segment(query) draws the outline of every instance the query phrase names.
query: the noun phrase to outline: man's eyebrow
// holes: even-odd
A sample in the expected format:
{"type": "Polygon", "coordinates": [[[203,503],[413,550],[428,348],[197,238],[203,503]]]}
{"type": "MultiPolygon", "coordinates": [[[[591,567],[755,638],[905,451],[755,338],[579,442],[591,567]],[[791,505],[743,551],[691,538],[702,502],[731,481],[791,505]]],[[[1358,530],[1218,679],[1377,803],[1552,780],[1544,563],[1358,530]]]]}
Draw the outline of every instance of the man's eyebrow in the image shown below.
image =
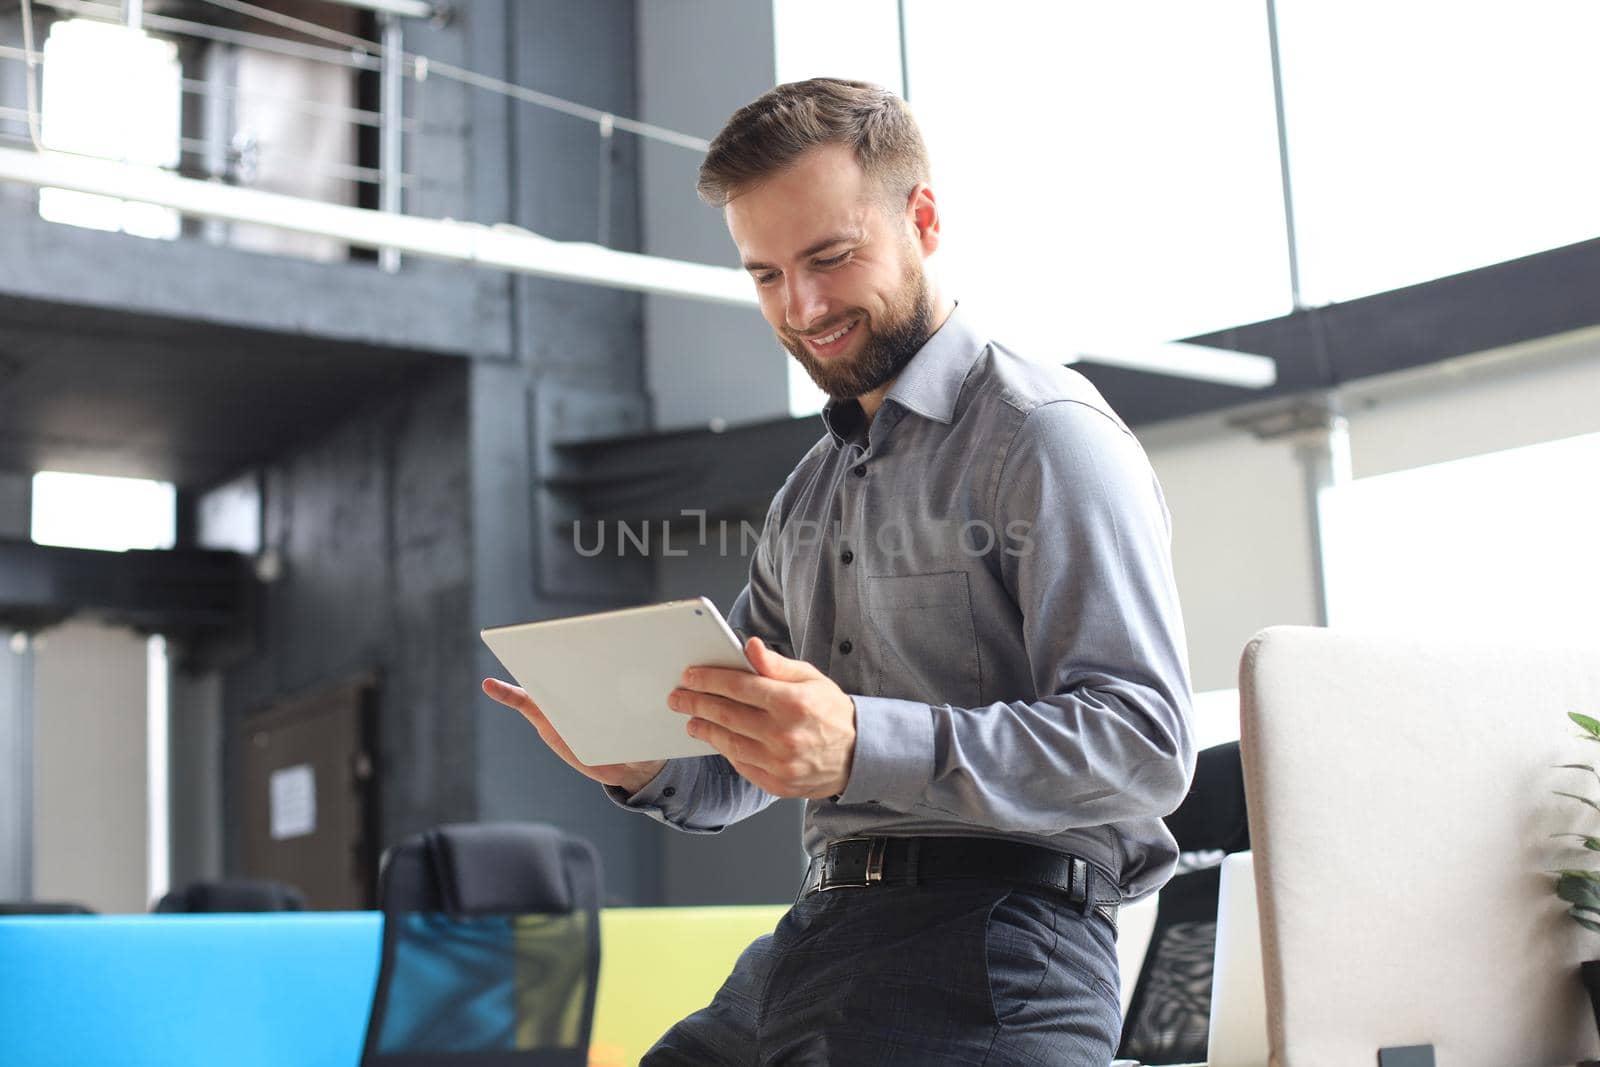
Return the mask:
{"type": "MultiPolygon", "coordinates": [[[[863,240],[863,233],[859,229],[836,234],[814,243],[800,253],[800,258],[808,258],[836,245],[863,240]]],[[[742,268],[751,272],[760,270],[773,269],[771,265],[763,262],[755,261],[745,261],[742,268]]]]}

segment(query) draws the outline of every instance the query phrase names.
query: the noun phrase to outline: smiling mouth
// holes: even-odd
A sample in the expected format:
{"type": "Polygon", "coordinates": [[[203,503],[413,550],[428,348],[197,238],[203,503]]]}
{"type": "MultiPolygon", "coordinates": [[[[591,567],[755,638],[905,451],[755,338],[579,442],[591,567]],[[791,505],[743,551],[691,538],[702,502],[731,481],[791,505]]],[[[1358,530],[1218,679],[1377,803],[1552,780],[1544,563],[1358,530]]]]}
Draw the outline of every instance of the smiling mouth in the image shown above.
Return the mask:
{"type": "Polygon", "coordinates": [[[805,339],[807,346],[813,351],[819,354],[830,354],[839,350],[859,324],[859,320],[854,320],[846,325],[828,334],[818,337],[805,339]]]}

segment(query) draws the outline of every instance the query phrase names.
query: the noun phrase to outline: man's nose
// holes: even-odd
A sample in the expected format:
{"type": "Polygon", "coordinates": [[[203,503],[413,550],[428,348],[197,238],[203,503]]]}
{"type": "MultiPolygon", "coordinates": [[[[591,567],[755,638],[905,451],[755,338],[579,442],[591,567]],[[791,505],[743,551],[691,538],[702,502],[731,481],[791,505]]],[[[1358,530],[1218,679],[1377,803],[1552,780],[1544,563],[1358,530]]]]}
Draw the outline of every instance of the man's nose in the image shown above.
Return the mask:
{"type": "Polygon", "coordinates": [[[827,301],[820,286],[810,279],[801,278],[789,280],[786,285],[785,300],[785,324],[793,331],[803,333],[823,323],[828,312],[827,301]]]}

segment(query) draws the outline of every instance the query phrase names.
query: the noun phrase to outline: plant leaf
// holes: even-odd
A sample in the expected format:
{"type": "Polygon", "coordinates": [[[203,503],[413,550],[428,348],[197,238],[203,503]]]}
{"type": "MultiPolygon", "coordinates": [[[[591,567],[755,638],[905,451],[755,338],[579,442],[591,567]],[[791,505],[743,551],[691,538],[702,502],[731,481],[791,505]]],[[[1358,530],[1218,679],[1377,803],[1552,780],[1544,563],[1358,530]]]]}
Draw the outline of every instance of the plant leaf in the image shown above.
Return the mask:
{"type": "Polygon", "coordinates": [[[1557,795],[1562,796],[1577,800],[1600,813],[1600,804],[1589,798],[1580,795],[1562,791],[1551,791],[1557,795]]]}
{"type": "Polygon", "coordinates": [[[1600,922],[1585,918],[1580,913],[1580,909],[1575,906],[1567,912],[1575,921],[1585,928],[1593,932],[1600,933],[1600,922]]]}
{"type": "Polygon", "coordinates": [[[1558,880],[1556,894],[1559,898],[1572,904],[1581,906],[1586,909],[1600,911],[1600,883],[1591,878],[1578,877],[1571,873],[1563,873],[1558,880]]]}
{"type": "Polygon", "coordinates": [[[1584,842],[1584,847],[1592,851],[1600,852],[1600,837],[1589,836],[1577,833],[1558,833],[1549,835],[1552,838],[1576,838],[1584,842]]]}
{"type": "Polygon", "coordinates": [[[1592,736],[1600,740],[1600,720],[1575,712],[1568,712],[1568,718],[1592,736]]]}
{"type": "Polygon", "coordinates": [[[1568,763],[1570,764],[1552,765],[1552,769],[1569,769],[1586,771],[1593,775],[1598,782],[1600,782],[1600,770],[1596,770],[1593,764],[1579,763],[1568,763]]]}

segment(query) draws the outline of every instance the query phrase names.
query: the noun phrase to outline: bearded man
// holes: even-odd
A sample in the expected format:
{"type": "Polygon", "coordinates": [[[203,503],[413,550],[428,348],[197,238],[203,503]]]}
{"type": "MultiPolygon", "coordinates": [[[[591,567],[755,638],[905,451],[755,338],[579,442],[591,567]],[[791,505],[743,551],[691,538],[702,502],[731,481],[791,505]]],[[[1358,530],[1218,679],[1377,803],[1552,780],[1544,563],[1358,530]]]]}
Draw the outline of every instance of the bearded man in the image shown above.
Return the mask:
{"type": "Polygon", "coordinates": [[[712,833],[784,796],[807,798],[803,840],[812,861],[795,903],[773,932],[749,946],[710,1005],[674,1026],[644,1058],[644,1065],[1108,1065],[1120,1035],[1116,907],[1155,891],[1173,871],[1177,848],[1161,820],[1185,795],[1194,766],[1185,642],[1171,568],[1169,514],[1146,456],[1127,427],[1081,374],[1016,354],[943,291],[929,263],[942,238],[925,145],[907,105],[889,92],[860,82],[820,79],[779,86],[736,112],[710,146],[698,179],[701,196],[720,209],[776,337],[830,397],[822,415],[826,430],[773,499],[744,589],[728,614],[756,673],[692,667],[668,701],[719,756],[598,767],[581,765],[522,690],[489,680],[486,692],[523,713],[558,754],[622,804],[687,832],[712,833]]]}

